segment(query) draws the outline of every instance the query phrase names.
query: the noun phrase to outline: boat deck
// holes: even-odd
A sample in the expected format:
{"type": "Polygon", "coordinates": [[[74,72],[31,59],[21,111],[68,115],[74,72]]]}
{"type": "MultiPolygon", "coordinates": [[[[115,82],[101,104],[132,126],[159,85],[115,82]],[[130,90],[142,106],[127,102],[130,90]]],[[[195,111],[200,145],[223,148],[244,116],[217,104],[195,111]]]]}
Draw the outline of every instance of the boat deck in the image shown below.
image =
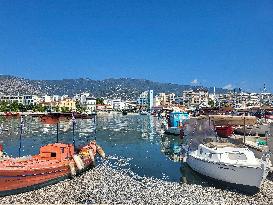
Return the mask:
{"type": "Polygon", "coordinates": [[[210,148],[217,148],[232,147],[238,147],[238,146],[231,143],[225,142],[211,142],[207,143],[204,145],[210,148]]]}

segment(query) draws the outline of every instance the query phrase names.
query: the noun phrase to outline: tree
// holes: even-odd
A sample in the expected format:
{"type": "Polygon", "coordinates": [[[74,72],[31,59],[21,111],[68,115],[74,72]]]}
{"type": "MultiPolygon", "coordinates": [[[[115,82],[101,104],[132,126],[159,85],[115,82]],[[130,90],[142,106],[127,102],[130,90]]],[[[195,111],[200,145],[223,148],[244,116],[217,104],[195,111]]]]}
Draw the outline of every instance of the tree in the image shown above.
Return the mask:
{"type": "Polygon", "coordinates": [[[80,113],[87,111],[86,110],[86,108],[81,105],[79,101],[76,101],[76,106],[75,104],[76,108],[76,111],[80,113]]]}
{"type": "Polygon", "coordinates": [[[209,99],[208,104],[210,107],[214,108],[215,106],[215,104],[213,100],[211,99],[209,99]]]}
{"type": "Polygon", "coordinates": [[[26,112],[27,111],[27,107],[24,105],[20,103],[18,106],[19,106],[20,113],[21,112],[26,112]]]}
{"type": "MultiPolygon", "coordinates": [[[[13,101],[10,105],[10,111],[17,112],[19,111],[19,104],[16,100],[14,103],[13,101]]],[[[21,107],[21,106],[20,105],[20,107],[21,107]]]]}
{"type": "Polygon", "coordinates": [[[59,112],[60,109],[59,106],[55,106],[51,108],[56,112],[59,112]]]}
{"type": "Polygon", "coordinates": [[[1,112],[5,112],[9,111],[9,104],[7,102],[3,101],[1,101],[0,104],[0,110],[1,112]]]}
{"type": "Polygon", "coordinates": [[[69,108],[67,107],[61,107],[61,112],[66,113],[64,112],[69,112],[69,108]]]}
{"type": "Polygon", "coordinates": [[[33,104],[28,104],[30,105],[26,105],[26,110],[32,110],[33,112],[34,106],[33,104]]]}
{"type": "Polygon", "coordinates": [[[96,104],[99,104],[104,105],[104,100],[101,98],[97,98],[96,100],[96,104]]]}
{"type": "Polygon", "coordinates": [[[35,106],[34,111],[43,112],[44,112],[48,109],[47,108],[46,106],[41,106],[43,105],[39,104],[35,106]]]}

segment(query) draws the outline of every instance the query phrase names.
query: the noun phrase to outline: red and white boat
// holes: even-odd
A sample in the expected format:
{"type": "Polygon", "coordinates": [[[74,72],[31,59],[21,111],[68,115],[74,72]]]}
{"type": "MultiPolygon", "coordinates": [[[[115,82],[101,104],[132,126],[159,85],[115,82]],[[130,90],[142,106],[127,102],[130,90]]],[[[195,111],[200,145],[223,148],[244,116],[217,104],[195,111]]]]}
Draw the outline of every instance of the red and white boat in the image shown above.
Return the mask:
{"type": "Polygon", "coordinates": [[[13,158],[4,157],[0,159],[0,196],[8,195],[33,190],[45,186],[76,175],[94,166],[95,157],[97,153],[103,157],[106,157],[101,147],[97,145],[95,140],[75,151],[73,145],[60,143],[49,144],[40,148],[40,153],[37,155],[27,157],[13,158]]]}

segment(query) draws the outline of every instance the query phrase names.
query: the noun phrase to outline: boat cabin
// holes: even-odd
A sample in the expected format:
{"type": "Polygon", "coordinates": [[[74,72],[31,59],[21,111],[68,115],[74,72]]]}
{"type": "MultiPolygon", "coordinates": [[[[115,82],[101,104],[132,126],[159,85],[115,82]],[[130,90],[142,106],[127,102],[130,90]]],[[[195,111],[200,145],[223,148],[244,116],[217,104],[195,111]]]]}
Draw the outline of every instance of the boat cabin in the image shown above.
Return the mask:
{"type": "Polygon", "coordinates": [[[170,119],[169,117],[170,122],[171,123],[169,123],[171,127],[177,127],[182,126],[185,120],[189,119],[189,117],[188,113],[184,112],[172,112],[168,115],[170,115],[170,119]]]}
{"type": "Polygon", "coordinates": [[[220,162],[231,164],[250,165],[257,165],[257,160],[252,152],[247,148],[245,148],[239,147],[233,144],[229,143],[210,142],[204,145],[202,144],[199,145],[197,153],[198,153],[199,157],[203,158],[209,161],[220,162]]]}
{"type": "Polygon", "coordinates": [[[49,160],[53,160],[52,159],[61,161],[72,158],[74,154],[74,146],[71,144],[53,143],[55,144],[49,144],[40,148],[40,152],[39,155],[41,159],[49,160]]]}

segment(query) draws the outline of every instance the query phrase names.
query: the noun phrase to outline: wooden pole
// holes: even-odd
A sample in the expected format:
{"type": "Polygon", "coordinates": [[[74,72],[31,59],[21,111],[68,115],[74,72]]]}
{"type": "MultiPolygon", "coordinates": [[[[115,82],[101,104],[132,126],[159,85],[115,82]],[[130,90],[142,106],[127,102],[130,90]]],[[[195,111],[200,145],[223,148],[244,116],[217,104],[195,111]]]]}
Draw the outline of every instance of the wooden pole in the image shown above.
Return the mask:
{"type": "Polygon", "coordinates": [[[246,130],[246,126],[245,115],[244,117],[244,144],[245,144],[246,130]]]}

